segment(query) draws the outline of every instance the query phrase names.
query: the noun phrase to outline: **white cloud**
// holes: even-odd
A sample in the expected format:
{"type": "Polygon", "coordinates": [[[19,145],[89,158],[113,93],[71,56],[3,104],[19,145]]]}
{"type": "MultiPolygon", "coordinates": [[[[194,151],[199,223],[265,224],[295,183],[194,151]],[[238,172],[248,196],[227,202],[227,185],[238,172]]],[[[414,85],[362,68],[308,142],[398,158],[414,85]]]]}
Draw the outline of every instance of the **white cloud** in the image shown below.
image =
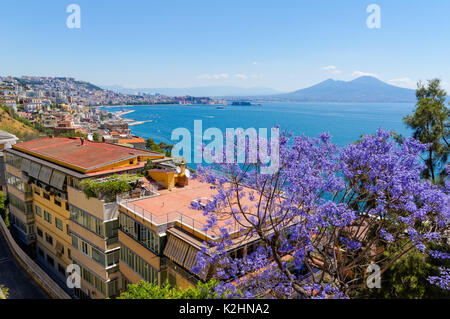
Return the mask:
{"type": "Polygon", "coordinates": [[[236,75],[233,75],[239,79],[243,80],[247,80],[248,78],[248,76],[244,74],[234,74],[236,75]]]}
{"type": "Polygon", "coordinates": [[[235,74],[235,77],[241,79],[245,80],[248,79],[248,76],[244,74],[235,74]]]}
{"type": "Polygon", "coordinates": [[[225,73],[220,73],[222,74],[205,74],[199,75],[198,74],[197,79],[224,79],[229,77],[229,74],[225,73]]]}
{"type": "Polygon", "coordinates": [[[255,65],[258,63],[256,62],[251,63],[254,65],[255,65]]]}
{"type": "Polygon", "coordinates": [[[377,77],[377,75],[372,73],[370,73],[359,71],[354,71],[352,75],[352,77],[357,77],[366,76],[377,77]]]}
{"type": "Polygon", "coordinates": [[[333,65],[328,65],[330,66],[323,67],[322,70],[329,71],[334,74],[340,74],[343,72],[338,69],[337,68],[337,67],[333,65]]]}
{"type": "Polygon", "coordinates": [[[338,69],[335,67],[337,66],[332,65],[324,67],[321,69],[329,71],[338,69]]]}

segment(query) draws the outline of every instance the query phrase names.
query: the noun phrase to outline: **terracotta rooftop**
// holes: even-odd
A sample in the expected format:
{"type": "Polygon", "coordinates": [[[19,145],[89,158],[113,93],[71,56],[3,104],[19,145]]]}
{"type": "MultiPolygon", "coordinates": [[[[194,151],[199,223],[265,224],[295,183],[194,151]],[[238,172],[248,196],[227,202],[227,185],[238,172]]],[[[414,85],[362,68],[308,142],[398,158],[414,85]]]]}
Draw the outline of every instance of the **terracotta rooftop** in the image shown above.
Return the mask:
{"type": "Polygon", "coordinates": [[[118,143],[130,143],[128,144],[137,143],[145,143],[145,140],[142,138],[131,138],[129,139],[118,139],[118,143]]]}
{"type": "MultiPolygon", "coordinates": [[[[158,224],[162,224],[174,219],[180,220],[189,227],[198,230],[202,230],[207,223],[208,217],[203,215],[202,211],[195,210],[190,208],[192,201],[200,199],[202,203],[206,203],[208,199],[217,194],[216,190],[210,188],[211,184],[203,183],[197,180],[190,180],[188,185],[184,187],[178,187],[174,188],[170,191],[166,189],[156,191],[160,194],[156,196],[131,201],[123,205],[146,218],[158,224]]],[[[228,213],[224,213],[218,217],[218,227],[225,226],[234,228],[234,221],[228,213]],[[233,220],[233,225],[227,225],[228,220],[233,220]]],[[[244,198],[243,203],[248,204],[248,200],[244,198]]],[[[224,210],[229,211],[229,206],[224,210]]],[[[217,234],[214,230],[212,231],[217,234]]]]}
{"type": "Polygon", "coordinates": [[[15,144],[13,148],[29,154],[85,173],[90,172],[100,167],[130,158],[142,155],[163,157],[165,155],[155,152],[135,149],[118,145],[107,143],[92,142],[85,139],[83,145],[80,138],[63,138],[55,137],[53,138],[45,138],[37,139],[17,144],[15,144]]]}

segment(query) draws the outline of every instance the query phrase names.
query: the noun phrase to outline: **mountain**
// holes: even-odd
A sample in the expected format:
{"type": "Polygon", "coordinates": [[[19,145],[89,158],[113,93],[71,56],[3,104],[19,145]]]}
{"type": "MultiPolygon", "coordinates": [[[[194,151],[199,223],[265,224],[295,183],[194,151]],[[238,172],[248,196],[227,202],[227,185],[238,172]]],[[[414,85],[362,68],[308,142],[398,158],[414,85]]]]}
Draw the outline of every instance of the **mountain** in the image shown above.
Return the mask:
{"type": "Polygon", "coordinates": [[[169,96],[186,96],[184,95],[196,96],[258,96],[279,94],[280,92],[270,88],[262,87],[256,87],[246,88],[230,86],[213,86],[201,87],[179,88],[140,88],[132,89],[116,85],[111,86],[102,86],[105,89],[125,94],[130,94],[145,93],[149,94],[156,93],[169,96]]]}
{"type": "Polygon", "coordinates": [[[395,102],[416,102],[415,91],[410,89],[402,88],[391,85],[381,81],[374,77],[364,76],[350,81],[341,81],[330,79],[315,85],[311,87],[284,94],[273,96],[281,100],[309,102],[361,102],[365,103],[395,102]]]}

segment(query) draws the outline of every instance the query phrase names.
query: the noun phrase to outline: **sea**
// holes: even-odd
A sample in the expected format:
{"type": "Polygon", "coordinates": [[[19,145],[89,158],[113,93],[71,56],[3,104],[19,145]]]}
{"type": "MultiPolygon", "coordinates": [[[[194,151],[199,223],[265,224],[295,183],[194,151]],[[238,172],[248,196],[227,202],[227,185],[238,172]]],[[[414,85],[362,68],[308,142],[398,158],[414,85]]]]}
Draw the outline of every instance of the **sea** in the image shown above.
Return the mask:
{"type": "Polygon", "coordinates": [[[174,144],[178,141],[171,140],[172,131],[177,128],[186,128],[191,131],[193,137],[194,120],[202,120],[203,131],[210,127],[219,128],[225,134],[226,128],[265,128],[269,129],[279,124],[280,130],[292,132],[294,136],[304,135],[316,137],[323,132],[329,132],[334,143],[343,146],[353,142],[365,134],[374,134],[379,127],[387,130],[396,132],[404,136],[410,136],[413,132],[403,124],[403,117],[413,112],[415,108],[415,103],[301,103],[272,102],[249,106],[240,106],[224,105],[223,109],[213,105],[147,105],[116,107],[110,107],[104,108],[110,112],[134,110],[134,112],[122,116],[137,121],[152,121],[146,123],[130,126],[132,133],[145,138],[151,138],[158,143],[174,144]]]}

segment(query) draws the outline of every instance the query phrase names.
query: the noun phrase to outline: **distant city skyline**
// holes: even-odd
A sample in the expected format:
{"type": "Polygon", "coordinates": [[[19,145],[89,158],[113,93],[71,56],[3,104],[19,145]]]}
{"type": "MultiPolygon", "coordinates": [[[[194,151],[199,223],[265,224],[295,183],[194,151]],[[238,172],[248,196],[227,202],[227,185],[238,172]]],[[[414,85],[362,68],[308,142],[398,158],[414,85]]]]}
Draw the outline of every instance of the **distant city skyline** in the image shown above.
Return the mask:
{"type": "Polygon", "coordinates": [[[0,76],[68,76],[102,86],[118,85],[128,88],[182,88],[208,86],[264,87],[286,92],[308,87],[329,78],[348,81],[363,75],[373,75],[381,80],[400,87],[415,88],[417,81],[437,77],[442,79],[444,88],[450,92],[450,66],[445,63],[450,53],[450,46],[441,36],[450,32],[450,22],[447,15],[450,10],[450,2],[437,0],[414,2],[403,0],[396,1],[376,0],[339,3],[335,1],[325,0],[312,3],[292,0],[279,2],[259,1],[231,1],[224,2],[202,1],[142,1],[114,2],[103,0],[94,1],[81,0],[33,2],[18,0],[0,4],[1,12],[7,12],[0,21],[3,48],[0,60],[0,76]],[[66,26],[67,8],[72,3],[81,7],[81,29],[70,29],[66,26]],[[381,8],[381,29],[369,29],[365,23],[369,15],[365,10],[372,2],[381,8]]]}

